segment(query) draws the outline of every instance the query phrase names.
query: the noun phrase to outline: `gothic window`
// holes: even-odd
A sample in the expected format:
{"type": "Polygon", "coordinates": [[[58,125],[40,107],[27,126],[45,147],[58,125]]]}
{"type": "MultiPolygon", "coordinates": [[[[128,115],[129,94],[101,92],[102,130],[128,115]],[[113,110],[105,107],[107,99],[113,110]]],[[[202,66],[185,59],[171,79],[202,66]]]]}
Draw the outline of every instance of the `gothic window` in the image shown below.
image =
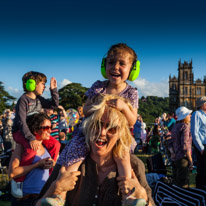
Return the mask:
{"type": "Polygon", "coordinates": [[[184,106],[187,107],[188,107],[188,101],[186,99],[184,102],[184,106]]]}
{"type": "Polygon", "coordinates": [[[183,94],[187,95],[188,94],[188,90],[187,87],[184,87],[183,91],[185,92],[183,94]]]}
{"type": "Polygon", "coordinates": [[[197,90],[197,95],[201,95],[201,87],[198,87],[197,90]]]}
{"type": "Polygon", "coordinates": [[[187,80],[188,78],[188,72],[184,72],[184,80],[187,80]]]}
{"type": "Polygon", "coordinates": [[[172,89],[175,90],[176,90],[176,84],[172,84],[172,89]]]}

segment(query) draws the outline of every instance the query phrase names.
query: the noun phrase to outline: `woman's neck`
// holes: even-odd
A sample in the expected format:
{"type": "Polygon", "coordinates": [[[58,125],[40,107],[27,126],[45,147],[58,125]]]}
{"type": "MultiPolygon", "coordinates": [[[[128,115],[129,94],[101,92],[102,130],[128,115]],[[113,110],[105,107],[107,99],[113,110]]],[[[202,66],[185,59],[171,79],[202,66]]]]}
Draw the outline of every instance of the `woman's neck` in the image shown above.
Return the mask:
{"type": "Polygon", "coordinates": [[[96,162],[97,166],[97,170],[98,184],[101,185],[104,180],[111,171],[115,171],[116,169],[116,165],[112,157],[112,155],[106,156],[108,157],[103,156],[99,156],[90,154],[90,157],[96,162]]]}
{"type": "Polygon", "coordinates": [[[106,89],[107,90],[107,94],[118,94],[122,92],[125,88],[127,84],[126,82],[122,82],[121,84],[112,84],[110,81],[106,89]]]}

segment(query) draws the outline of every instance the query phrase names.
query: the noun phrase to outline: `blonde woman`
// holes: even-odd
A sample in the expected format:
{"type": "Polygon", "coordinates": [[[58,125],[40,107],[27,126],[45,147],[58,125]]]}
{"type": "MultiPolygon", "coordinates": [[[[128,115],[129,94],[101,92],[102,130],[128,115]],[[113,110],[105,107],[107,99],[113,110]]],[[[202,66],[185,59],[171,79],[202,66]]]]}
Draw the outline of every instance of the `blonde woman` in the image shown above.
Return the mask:
{"type": "MultiPolygon", "coordinates": [[[[65,193],[67,192],[65,205],[97,205],[101,206],[106,205],[111,205],[118,206],[122,204],[122,196],[131,196],[138,202],[144,201],[145,204],[154,205],[151,195],[151,190],[146,182],[144,163],[135,156],[127,157],[128,151],[129,151],[132,137],[129,128],[128,122],[124,114],[119,111],[118,110],[107,105],[107,100],[114,98],[121,98],[113,95],[104,95],[106,96],[101,96],[96,100],[95,104],[91,109],[92,114],[83,122],[83,132],[86,138],[86,143],[89,150],[89,155],[82,163],[80,166],[81,176],[79,172],[72,172],[70,173],[61,168],[60,177],[56,178],[59,172],[60,165],[56,166],[44,189],[40,195],[41,198],[44,193],[44,197],[52,197],[61,200],[65,197],[65,193]],[[118,177],[117,161],[128,161],[129,158],[134,171],[131,178],[122,177],[118,177]]],[[[51,198],[47,198],[43,200],[44,204],[56,205],[51,203],[51,198]]],[[[36,204],[40,206],[40,201],[36,204]]]]}
{"type": "Polygon", "coordinates": [[[176,112],[177,118],[178,116],[177,121],[171,132],[171,136],[173,141],[173,145],[175,156],[173,160],[173,174],[176,185],[177,185],[184,188],[188,188],[189,186],[189,170],[192,170],[193,166],[193,162],[191,154],[192,148],[192,137],[190,131],[190,126],[191,116],[192,110],[187,109],[186,107],[182,106],[177,109],[176,112]]]}

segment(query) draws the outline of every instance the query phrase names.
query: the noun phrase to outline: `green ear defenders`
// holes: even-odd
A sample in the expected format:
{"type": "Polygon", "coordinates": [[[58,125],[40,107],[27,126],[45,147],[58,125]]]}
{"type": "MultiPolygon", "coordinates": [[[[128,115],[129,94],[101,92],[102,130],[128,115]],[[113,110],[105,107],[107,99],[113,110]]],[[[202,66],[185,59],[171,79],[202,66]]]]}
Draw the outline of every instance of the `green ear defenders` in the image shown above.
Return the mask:
{"type": "Polygon", "coordinates": [[[35,90],[36,86],[36,81],[33,79],[28,79],[26,82],[26,87],[27,91],[32,92],[35,90]]]}
{"type": "MultiPolygon", "coordinates": [[[[133,81],[139,76],[140,68],[140,61],[138,60],[136,60],[133,65],[128,78],[129,81],[133,81]]],[[[106,58],[104,58],[102,59],[101,68],[101,73],[103,77],[107,79],[106,72],[106,64],[105,66],[106,62],[106,58]]]]}

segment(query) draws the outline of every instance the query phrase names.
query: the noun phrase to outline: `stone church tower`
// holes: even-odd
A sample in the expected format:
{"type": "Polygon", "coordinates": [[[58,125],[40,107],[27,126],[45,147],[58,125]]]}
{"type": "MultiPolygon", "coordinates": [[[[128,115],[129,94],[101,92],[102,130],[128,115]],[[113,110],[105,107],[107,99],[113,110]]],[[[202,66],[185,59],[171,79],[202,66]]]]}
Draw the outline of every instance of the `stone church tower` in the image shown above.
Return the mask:
{"type": "Polygon", "coordinates": [[[171,77],[171,74],[169,77],[169,107],[171,112],[173,112],[180,106],[185,106],[190,109],[195,110],[196,108],[196,100],[197,98],[202,96],[206,96],[206,76],[205,76],[203,81],[200,79],[196,79],[198,80],[194,81],[194,77],[192,69],[193,69],[192,64],[192,59],[189,63],[185,61],[184,61],[183,65],[179,60],[178,67],[178,78],[175,76],[171,77]]]}

